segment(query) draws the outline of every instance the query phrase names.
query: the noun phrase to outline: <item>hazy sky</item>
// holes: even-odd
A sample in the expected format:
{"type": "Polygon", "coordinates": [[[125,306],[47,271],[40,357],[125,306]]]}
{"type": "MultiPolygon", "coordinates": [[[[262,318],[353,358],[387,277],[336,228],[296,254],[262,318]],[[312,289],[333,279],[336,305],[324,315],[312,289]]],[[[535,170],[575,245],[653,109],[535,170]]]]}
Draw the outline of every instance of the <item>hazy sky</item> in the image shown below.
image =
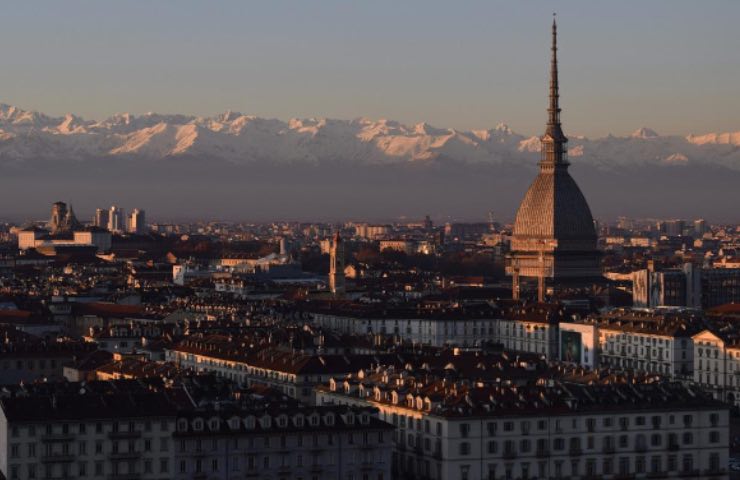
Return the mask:
{"type": "Polygon", "coordinates": [[[545,117],[551,12],[557,9],[560,28],[561,95],[566,133],[587,135],[626,134],[645,124],[663,134],[740,130],[740,1],[498,1],[369,0],[223,1],[7,1],[0,3],[2,62],[0,70],[0,101],[53,114],[73,112],[89,118],[101,118],[117,112],[186,113],[208,115],[228,110],[284,119],[309,116],[390,118],[410,123],[425,121],[441,127],[490,128],[503,121],[524,134],[541,133],[545,117]]]}

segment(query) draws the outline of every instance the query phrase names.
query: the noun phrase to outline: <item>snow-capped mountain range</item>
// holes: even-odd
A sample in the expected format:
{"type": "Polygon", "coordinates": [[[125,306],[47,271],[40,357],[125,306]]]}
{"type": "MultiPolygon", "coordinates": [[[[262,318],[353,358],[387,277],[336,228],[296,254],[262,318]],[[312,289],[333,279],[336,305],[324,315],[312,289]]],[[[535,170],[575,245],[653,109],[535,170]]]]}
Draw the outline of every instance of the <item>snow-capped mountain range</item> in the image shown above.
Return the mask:
{"type": "MultiPolygon", "coordinates": [[[[0,103],[0,166],[21,164],[27,160],[85,160],[108,157],[154,159],[186,157],[219,159],[237,165],[256,163],[285,164],[315,164],[340,162],[349,165],[378,165],[450,161],[463,163],[493,165],[535,158],[540,148],[539,137],[517,134],[502,123],[493,129],[465,131],[432,127],[428,124],[404,125],[396,121],[367,119],[341,120],[320,118],[281,120],[269,119],[229,112],[210,117],[148,113],[143,115],[118,114],[101,121],[86,120],[74,115],[54,117],[0,103]]],[[[624,166],[654,165],[659,166],[712,164],[740,171],[740,132],[679,136],[662,136],[648,128],[640,128],[628,137],[610,136],[594,139],[570,135],[569,156],[573,163],[586,162],[597,168],[608,170],[624,166]]]]}

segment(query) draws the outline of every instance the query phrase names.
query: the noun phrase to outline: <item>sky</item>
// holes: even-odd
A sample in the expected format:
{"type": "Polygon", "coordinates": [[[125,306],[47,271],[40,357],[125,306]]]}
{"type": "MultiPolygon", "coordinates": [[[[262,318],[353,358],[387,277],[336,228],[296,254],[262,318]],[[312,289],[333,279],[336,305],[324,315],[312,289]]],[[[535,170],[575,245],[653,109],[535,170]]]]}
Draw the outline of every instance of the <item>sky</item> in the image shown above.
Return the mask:
{"type": "Polygon", "coordinates": [[[55,115],[70,113],[97,120],[118,112],[143,113],[148,112],[211,115],[229,110],[266,117],[390,118],[411,124],[424,121],[436,126],[469,129],[491,128],[502,122],[524,135],[541,133],[545,119],[551,12],[558,11],[561,102],[566,133],[591,136],[624,135],[644,125],[666,135],[740,130],[740,2],[733,0],[694,1],[672,0],[597,2],[591,0],[545,1],[330,0],[220,1],[171,0],[110,2],[73,0],[24,1],[6,0],[0,4],[2,59],[0,70],[0,102],[55,115]]]}

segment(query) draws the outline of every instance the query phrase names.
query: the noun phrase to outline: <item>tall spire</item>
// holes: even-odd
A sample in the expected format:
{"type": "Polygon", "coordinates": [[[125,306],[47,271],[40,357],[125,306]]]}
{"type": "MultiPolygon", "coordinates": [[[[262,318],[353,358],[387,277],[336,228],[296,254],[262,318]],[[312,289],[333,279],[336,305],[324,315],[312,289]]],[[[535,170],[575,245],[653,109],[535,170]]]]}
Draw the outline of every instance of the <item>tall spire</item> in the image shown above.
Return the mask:
{"type": "Polygon", "coordinates": [[[542,164],[546,165],[567,164],[565,157],[565,144],[567,140],[562,130],[560,120],[559,91],[557,53],[557,28],[555,14],[553,14],[550,75],[549,96],[548,120],[545,134],[542,139],[543,143],[542,152],[542,164]]]}
{"type": "Polygon", "coordinates": [[[560,113],[559,102],[558,68],[557,63],[557,28],[555,14],[553,14],[551,55],[550,78],[549,109],[548,108],[549,116],[548,126],[553,125],[557,125],[560,123],[559,114],[560,113]]]}

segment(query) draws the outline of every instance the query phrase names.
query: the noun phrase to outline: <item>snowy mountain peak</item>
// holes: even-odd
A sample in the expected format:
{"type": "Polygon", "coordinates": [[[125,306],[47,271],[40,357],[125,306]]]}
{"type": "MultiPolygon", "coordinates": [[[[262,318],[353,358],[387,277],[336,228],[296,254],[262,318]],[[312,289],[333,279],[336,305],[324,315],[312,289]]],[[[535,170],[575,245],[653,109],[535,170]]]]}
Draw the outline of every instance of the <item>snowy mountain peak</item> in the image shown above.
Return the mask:
{"type": "Polygon", "coordinates": [[[502,133],[508,135],[510,135],[515,134],[514,133],[510,127],[505,123],[501,122],[502,123],[497,124],[495,128],[493,129],[497,132],[502,133]]]}
{"type": "Polygon", "coordinates": [[[633,138],[646,139],[650,139],[659,137],[658,133],[651,129],[647,127],[641,127],[632,133],[631,136],[633,138]]]}
{"type": "MultiPolygon", "coordinates": [[[[519,135],[503,122],[494,128],[469,131],[434,127],[425,122],[410,125],[387,119],[360,118],[349,120],[322,118],[293,118],[288,121],[262,118],[229,111],[208,117],[174,114],[149,113],[142,115],[119,113],[101,121],[84,119],[72,114],[55,117],[0,103],[0,168],[5,163],[19,164],[27,160],[82,160],[124,155],[152,159],[188,157],[221,160],[235,164],[258,162],[281,164],[343,162],[355,165],[383,165],[407,162],[456,162],[474,164],[494,164],[513,163],[535,167],[541,146],[540,137],[519,135]]],[[[595,139],[572,135],[568,146],[570,158],[599,168],[612,169],[625,165],[660,165],[668,167],[698,163],[722,165],[740,171],[740,132],[660,137],[651,129],[643,127],[629,136],[611,136],[595,139]]]]}

